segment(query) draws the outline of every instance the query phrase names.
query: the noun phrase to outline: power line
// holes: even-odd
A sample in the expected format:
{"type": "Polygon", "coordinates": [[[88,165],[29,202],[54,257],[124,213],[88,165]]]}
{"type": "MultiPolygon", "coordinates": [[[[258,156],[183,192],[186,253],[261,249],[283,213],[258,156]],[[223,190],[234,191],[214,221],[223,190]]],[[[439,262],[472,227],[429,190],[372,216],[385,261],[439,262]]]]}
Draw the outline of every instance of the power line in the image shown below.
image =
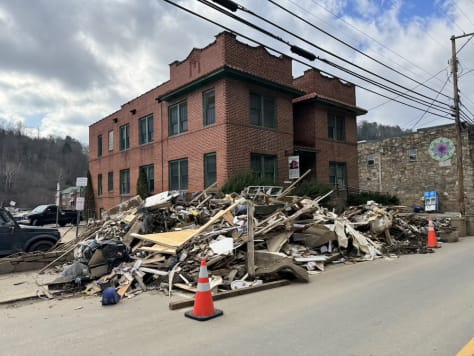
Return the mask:
{"type": "MultiPolygon", "coordinates": [[[[430,107],[431,106],[429,106],[426,111],[422,113],[422,114],[419,118],[413,125],[411,129],[413,129],[423,118],[426,115],[427,111],[430,107]]],[[[449,80],[449,78],[448,76],[444,83],[442,87],[438,93],[435,98],[435,100],[444,89],[449,80]]]]}
{"type": "MultiPolygon", "coordinates": [[[[285,8],[273,0],[266,0],[268,1],[301,21],[312,27],[316,29],[344,45],[372,60],[386,68],[412,81],[413,81],[429,90],[436,91],[420,82],[405,74],[393,68],[373,57],[368,55],[362,51],[348,43],[331,34],[323,29],[311,23],[302,17],[295,13],[285,8]]],[[[442,95],[449,98],[450,97],[443,94],[442,95]]]]}
{"type": "MultiPolygon", "coordinates": [[[[292,46],[290,43],[252,23],[213,4],[206,0],[197,0],[202,3],[240,22],[269,36],[291,47],[292,52],[311,60],[317,59],[331,66],[386,90],[425,105],[429,104],[435,107],[440,111],[446,112],[443,106],[432,104],[430,101],[413,97],[393,88],[370,79],[328,60],[316,56],[296,46],[292,46]],[[295,47],[299,50],[295,52],[295,47]]],[[[431,98],[423,94],[416,92],[411,89],[396,83],[390,80],[357,65],[313,43],[274,23],[231,0],[212,0],[233,11],[240,10],[244,11],[273,26],[322,51],[344,62],[392,84],[400,87],[417,95],[431,100],[431,98]]],[[[446,103],[436,100],[436,102],[446,106],[446,103]]],[[[422,83],[415,81],[421,85],[426,86],[422,83]]],[[[430,88],[430,90],[435,91],[434,89],[430,88]]],[[[272,0],[267,1],[273,2],[272,0]]]]}
{"type": "MultiPolygon", "coordinates": [[[[292,59],[296,62],[300,63],[322,73],[334,77],[338,78],[331,73],[324,70],[311,65],[296,58],[286,54],[278,50],[249,37],[231,29],[221,24],[193,11],[174,2],[170,0],[162,0],[180,9],[204,20],[224,29],[228,31],[236,34],[260,46],[265,47],[274,52],[288,57],[292,59]]],[[[360,85],[356,85],[360,88],[367,91],[380,96],[391,99],[385,95],[364,87],[360,85]]],[[[415,106],[398,100],[393,100],[406,106],[422,111],[424,111],[424,109],[415,106]]],[[[436,113],[428,112],[435,116],[445,118],[447,116],[436,113]]]]}
{"type": "MultiPolygon", "coordinates": [[[[335,14],[326,7],[315,0],[311,0],[314,4],[320,7],[332,15],[337,19],[341,21],[346,25],[368,38],[372,41],[376,43],[381,47],[384,48],[398,57],[402,59],[411,65],[417,68],[427,74],[432,75],[422,67],[411,61],[405,57],[396,52],[384,44],[357,27],[336,14],[335,14]]],[[[303,8],[291,0],[287,0],[304,11],[308,13],[308,10],[303,8]]],[[[394,63],[402,67],[404,67],[390,58],[387,58],[394,63]]],[[[409,70],[412,74],[416,74],[413,71],[409,70]]]]}
{"type": "MultiPolygon", "coordinates": [[[[384,101],[384,102],[377,105],[373,107],[368,109],[368,111],[372,111],[392,101],[391,98],[390,100],[384,101]]],[[[441,70],[434,75],[429,78],[425,81],[423,83],[425,84],[432,79],[436,77],[441,73],[447,69],[447,66],[441,70]]],[[[415,89],[420,86],[418,85],[417,85],[411,89],[415,89]]],[[[396,96],[399,97],[399,96],[400,95],[396,96]]]]}

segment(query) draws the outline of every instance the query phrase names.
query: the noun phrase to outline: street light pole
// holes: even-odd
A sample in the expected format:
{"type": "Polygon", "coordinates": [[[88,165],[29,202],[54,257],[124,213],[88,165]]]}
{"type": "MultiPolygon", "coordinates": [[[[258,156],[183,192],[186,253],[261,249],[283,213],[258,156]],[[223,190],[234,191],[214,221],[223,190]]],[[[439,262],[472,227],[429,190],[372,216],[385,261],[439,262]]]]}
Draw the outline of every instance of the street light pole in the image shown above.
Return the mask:
{"type": "Polygon", "coordinates": [[[456,39],[474,35],[474,33],[470,33],[459,36],[451,36],[452,52],[452,56],[451,60],[453,80],[454,100],[454,112],[456,131],[456,152],[457,162],[458,184],[458,194],[459,210],[462,216],[466,215],[465,214],[464,187],[463,163],[462,156],[462,137],[460,117],[458,79],[457,73],[458,69],[457,63],[456,48],[456,39]]]}

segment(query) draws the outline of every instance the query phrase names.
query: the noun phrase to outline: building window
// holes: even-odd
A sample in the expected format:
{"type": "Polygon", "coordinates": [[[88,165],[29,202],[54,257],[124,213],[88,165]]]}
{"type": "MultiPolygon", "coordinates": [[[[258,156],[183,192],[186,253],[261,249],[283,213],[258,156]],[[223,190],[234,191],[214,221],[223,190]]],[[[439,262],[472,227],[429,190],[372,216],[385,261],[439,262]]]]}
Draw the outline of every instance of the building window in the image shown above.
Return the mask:
{"type": "Polygon", "coordinates": [[[129,169],[125,169],[120,171],[120,194],[122,195],[131,193],[130,192],[130,171],[129,169]]]}
{"type": "Polygon", "coordinates": [[[103,182],[103,178],[102,174],[98,174],[98,196],[102,196],[103,192],[103,188],[102,184],[103,182]]]}
{"type": "Polygon", "coordinates": [[[328,113],[328,138],[336,140],[345,140],[345,117],[341,115],[338,115],[330,113],[329,115],[328,113]]]}
{"type": "Polygon", "coordinates": [[[129,135],[130,137],[130,131],[129,124],[127,124],[120,127],[120,150],[125,150],[129,148],[130,146],[129,135]]]}
{"type": "Polygon", "coordinates": [[[416,161],[417,159],[417,150],[416,148],[414,149],[409,149],[408,151],[409,161],[416,161]]]}
{"type": "Polygon", "coordinates": [[[150,192],[154,192],[154,166],[152,163],[151,165],[141,166],[140,169],[141,170],[145,173],[147,182],[148,191],[150,192]]]}
{"type": "Polygon", "coordinates": [[[213,153],[209,153],[204,155],[204,180],[205,188],[216,182],[217,178],[216,158],[216,154],[215,152],[213,153]]]}
{"type": "Polygon", "coordinates": [[[113,151],[114,147],[114,131],[112,130],[108,132],[108,149],[109,151],[113,151]]]}
{"type": "Polygon", "coordinates": [[[153,140],[153,130],[154,132],[153,123],[153,115],[151,114],[149,115],[144,117],[140,119],[139,120],[139,144],[141,145],[152,142],[153,140]]]}
{"type": "Polygon", "coordinates": [[[187,103],[188,102],[184,101],[169,107],[169,136],[176,135],[187,131],[188,127],[187,112],[187,103]]]}
{"type": "Polygon", "coordinates": [[[114,188],[114,176],[113,172],[108,172],[108,192],[113,192],[114,188]]]}
{"type": "Polygon", "coordinates": [[[169,190],[188,190],[188,158],[184,159],[176,160],[169,162],[169,190]]]}
{"type": "Polygon", "coordinates": [[[207,91],[203,93],[203,107],[204,123],[205,127],[207,125],[214,124],[215,122],[215,93],[214,89],[207,91]]]}
{"type": "Polygon", "coordinates": [[[98,145],[98,157],[101,157],[103,152],[102,151],[103,140],[102,139],[102,135],[98,135],[97,139],[98,145]]]}
{"type": "Polygon", "coordinates": [[[347,175],[347,166],[345,162],[336,162],[330,161],[329,164],[329,180],[330,184],[331,184],[338,189],[345,189],[346,187],[347,175]]]}
{"type": "Polygon", "coordinates": [[[375,155],[373,154],[369,154],[367,157],[367,166],[370,167],[374,167],[375,165],[375,155]]]}
{"type": "Polygon", "coordinates": [[[266,97],[261,95],[250,93],[250,121],[252,125],[271,128],[276,128],[276,103],[274,97],[266,97]]]}
{"type": "Polygon", "coordinates": [[[277,175],[277,156],[275,155],[255,154],[251,154],[251,169],[254,175],[259,178],[266,180],[273,183],[276,181],[277,175]]]}

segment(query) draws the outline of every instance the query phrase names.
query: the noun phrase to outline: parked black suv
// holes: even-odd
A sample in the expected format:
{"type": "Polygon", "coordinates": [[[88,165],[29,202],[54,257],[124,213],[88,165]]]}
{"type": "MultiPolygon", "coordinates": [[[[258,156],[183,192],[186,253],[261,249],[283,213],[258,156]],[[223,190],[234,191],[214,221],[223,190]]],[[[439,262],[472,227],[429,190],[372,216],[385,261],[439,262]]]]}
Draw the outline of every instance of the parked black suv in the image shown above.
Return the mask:
{"type": "Polygon", "coordinates": [[[60,239],[60,234],[58,230],[53,228],[35,227],[31,226],[19,225],[8,211],[4,208],[0,208],[0,256],[4,256],[19,252],[46,251],[52,248],[60,239]]]}
{"type": "Polygon", "coordinates": [[[56,223],[56,219],[58,220],[58,224],[62,227],[69,223],[73,224],[77,223],[77,210],[68,210],[59,208],[59,212],[57,205],[50,204],[48,205],[41,205],[34,208],[30,213],[26,215],[26,219],[29,220],[30,224],[34,226],[39,226],[56,223]]]}

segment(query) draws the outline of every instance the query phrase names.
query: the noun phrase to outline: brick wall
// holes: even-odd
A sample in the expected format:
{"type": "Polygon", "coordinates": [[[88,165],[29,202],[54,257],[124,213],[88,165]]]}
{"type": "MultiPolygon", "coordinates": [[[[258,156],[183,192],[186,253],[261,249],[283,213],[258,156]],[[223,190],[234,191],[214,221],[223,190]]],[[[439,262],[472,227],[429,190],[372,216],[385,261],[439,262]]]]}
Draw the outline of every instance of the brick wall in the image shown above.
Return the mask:
{"type": "MultiPolygon", "coordinates": [[[[250,170],[250,153],[277,155],[278,160],[278,181],[288,180],[287,156],[293,153],[293,125],[302,133],[297,138],[320,150],[317,156],[318,178],[325,183],[328,179],[328,160],[344,161],[348,163],[349,185],[357,183],[355,140],[355,119],[346,114],[346,127],[347,143],[327,140],[327,107],[299,104],[293,116],[292,97],[284,91],[270,88],[263,83],[270,82],[292,87],[291,60],[285,56],[274,57],[261,47],[252,47],[237,41],[234,35],[225,32],[216,36],[216,41],[202,49],[194,49],[185,60],[170,63],[170,80],[134,99],[122,105],[121,109],[90,126],[89,132],[90,158],[89,166],[96,192],[98,174],[103,174],[103,195],[96,198],[97,207],[107,209],[134,195],[140,166],[154,164],[155,193],[169,189],[168,161],[188,158],[188,191],[196,191],[204,189],[204,154],[215,152],[217,160],[217,180],[220,187],[232,175],[243,170],[250,170]],[[249,104],[251,92],[276,98],[277,128],[264,128],[251,126],[249,104]],[[242,79],[219,78],[195,88],[181,97],[164,96],[173,99],[157,102],[157,98],[174,91],[224,67],[229,67],[249,74],[261,80],[259,84],[242,79]],[[188,131],[168,138],[168,107],[186,99],[188,118],[188,131]],[[211,88],[215,89],[216,123],[208,126],[203,125],[203,103],[202,92],[211,88]],[[140,146],[138,120],[148,114],[153,114],[154,138],[152,143],[140,146]],[[130,194],[124,197],[119,194],[119,170],[130,168],[130,194]],[[123,152],[119,150],[119,126],[130,124],[130,148],[123,152]],[[107,174],[110,170],[114,172],[114,192],[107,192],[107,174]],[[103,157],[97,158],[97,135],[103,135],[103,157]],[[115,143],[113,151],[108,151],[108,130],[113,130],[115,143]]],[[[320,77],[317,73],[307,72],[304,77],[296,80],[299,86],[314,89],[327,84],[330,88],[321,88],[325,96],[335,95],[334,99],[352,104],[356,101],[345,98],[355,94],[352,88],[332,79],[320,77]]]]}
{"type": "Polygon", "coordinates": [[[352,84],[344,82],[339,79],[326,76],[313,69],[310,69],[305,71],[303,75],[294,79],[293,84],[298,88],[308,93],[314,92],[321,95],[332,98],[336,98],[339,100],[351,105],[356,105],[355,86],[352,84]]]}

